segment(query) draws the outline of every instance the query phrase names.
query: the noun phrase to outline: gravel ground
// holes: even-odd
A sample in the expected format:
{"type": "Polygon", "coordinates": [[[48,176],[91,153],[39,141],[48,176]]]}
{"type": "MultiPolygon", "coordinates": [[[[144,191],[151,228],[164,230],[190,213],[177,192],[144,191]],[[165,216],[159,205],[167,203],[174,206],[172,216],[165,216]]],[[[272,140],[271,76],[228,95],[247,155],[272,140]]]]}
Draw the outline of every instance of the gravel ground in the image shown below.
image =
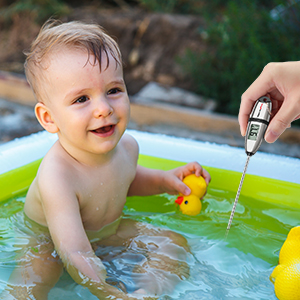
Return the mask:
{"type": "MultiPolygon", "coordinates": [[[[42,128],[37,121],[34,114],[34,109],[31,107],[14,103],[0,98],[0,143],[4,143],[13,139],[28,135],[35,132],[42,130],[42,128]]],[[[225,137],[225,135],[210,134],[180,127],[164,125],[146,126],[138,126],[134,123],[130,122],[128,128],[132,129],[155,133],[158,133],[203,141],[220,144],[226,144],[237,147],[244,147],[244,139],[243,137],[228,133],[225,137]]],[[[278,141],[273,144],[267,144],[265,141],[261,146],[260,151],[276,154],[300,158],[300,144],[288,144],[278,141]]]]}

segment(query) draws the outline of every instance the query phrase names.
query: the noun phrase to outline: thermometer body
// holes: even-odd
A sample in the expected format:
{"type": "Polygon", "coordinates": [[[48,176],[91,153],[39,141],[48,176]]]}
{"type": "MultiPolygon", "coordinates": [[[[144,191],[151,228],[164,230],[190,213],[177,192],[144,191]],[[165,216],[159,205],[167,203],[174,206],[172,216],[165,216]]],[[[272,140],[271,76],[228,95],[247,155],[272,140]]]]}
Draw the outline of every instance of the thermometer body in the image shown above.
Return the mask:
{"type": "Polygon", "coordinates": [[[271,110],[272,110],[272,104],[269,98],[264,96],[258,99],[254,106],[249,118],[245,140],[245,150],[247,155],[250,156],[254,155],[260,146],[263,140],[265,132],[269,123],[271,110]]]}

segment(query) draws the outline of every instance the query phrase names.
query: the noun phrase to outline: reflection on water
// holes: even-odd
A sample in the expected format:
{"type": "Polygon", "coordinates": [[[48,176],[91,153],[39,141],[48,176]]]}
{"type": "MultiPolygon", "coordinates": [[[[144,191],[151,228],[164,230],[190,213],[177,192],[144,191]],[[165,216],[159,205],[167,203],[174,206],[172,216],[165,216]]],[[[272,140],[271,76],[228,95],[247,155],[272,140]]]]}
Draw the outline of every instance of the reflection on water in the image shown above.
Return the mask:
{"type": "MultiPolygon", "coordinates": [[[[278,251],[282,245],[290,228],[295,224],[291,222],[290,215],[296,217],[297,212],[290,208],[286,209],[269,203],[264,203],[254,199],[240,197],[231,229],[226,241],[224,237],[229,216],[235,196],[234,194],[218,190],[210,190],[204,199],[201,214],[195,217],[183,215],[177,209],[174,203],[175,197],[164,195],[141,200],[135,197],[129,198],[127,205],[124,210],[126,217],[176,231],[186,237],[191,248],[192,255],[188,260],[190,268],[190,277],[178,285],[174,291],[166,297],[161,295],[160,299],[188,300],[193,299],[212,299],[216,300],[227,299],[276,299],[273,284],[269,281],[269,277],[274,267],[278,262],[278,251]]],[[[108,281],[112,284],[124,284],[129,292],[134,289],[134,276],[132,270],[146,257],[136,249],[126,251],[122,248],[106,246],[99,249],[108,273],[108,281]]],[[[16,212],[22,210],[24,198],[10,200],[0,206],[0,242],[1,246],[0,263],[0,289],[4,287],[10,273],[14,266],[14,259],[15,255],[12,251],[18,243],[15,236],[12,219],[16,212]]],[[[70,300],[84,299],[89,300],[98,299],[86,289],[76,284],[69,275],[65,272],[58,283],[49,294],[49,300],[59,299],[70,300]]]]}
{"type": "Polygon", "coordinates": [[[182,299],[189,299],[193,297],[200,299],[278,299],[274,296],[273,285],[268,279],[271,269],[269,264],[262,260],[253,256],[252,254],[246,254],[234,248],[228,248],[226,242],[201,240],[201,243],[205,243],[209,245],[205,250],[199,245],[199,241],[195,237],[190,243],[195,252],[198,261],[192,269],[191,278],[188,280],[193,284],[194,289],[189,290],[182,299]]]}

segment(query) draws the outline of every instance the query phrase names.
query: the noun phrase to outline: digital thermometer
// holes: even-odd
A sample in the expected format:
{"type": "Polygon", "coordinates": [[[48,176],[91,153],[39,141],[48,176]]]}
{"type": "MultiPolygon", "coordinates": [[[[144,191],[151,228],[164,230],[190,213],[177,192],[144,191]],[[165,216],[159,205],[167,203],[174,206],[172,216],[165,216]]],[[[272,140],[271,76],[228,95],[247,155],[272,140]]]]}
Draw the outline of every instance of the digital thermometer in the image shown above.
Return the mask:
{"type": "Polygon", "coordinates": [[[269,123],[272,106],[271,100],[265,96],[258,99],[250,115],[248,123],[247,130],[245,138],[245,150],[247,155],[250,156],[254,155],[260,146],[263,140],[265,132],[269,123]]]}
{"type": "Polygon", "coordinates": [[[251,156],[255,154],[259,148],[264,138],[265,133],[270,120],[271,111],[272,109],[272,105],[271,100],[265,96],[258,99],[255,104],[249,118],[248,123],[247,129],[245,137],[245,150],[247,155],[247,159],[237,193],[233,207],[231,213],[227,227],[226,236],[231,226],[231,225],[241,190],[249,161],[251,156]]]}

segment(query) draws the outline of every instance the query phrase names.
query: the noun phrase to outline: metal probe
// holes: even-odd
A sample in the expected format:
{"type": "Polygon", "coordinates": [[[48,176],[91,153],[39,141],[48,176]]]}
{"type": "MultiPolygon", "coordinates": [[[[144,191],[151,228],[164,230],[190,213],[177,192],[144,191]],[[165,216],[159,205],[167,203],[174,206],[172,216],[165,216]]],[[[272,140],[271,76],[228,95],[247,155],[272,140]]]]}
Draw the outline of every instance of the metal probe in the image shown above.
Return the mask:
{"type": "Polygon", "coordinates": [[[247,127],[247,131],[245,137],[245,149],[247,156],[246,162],[240,183],[238,189],[231,213],[227,227],[226,232],[226,238],[232,223],[235,211],[238,201],[242,186],[249,162],[251,156],[254,155],[259,148],[261,144],[264,137],[265,132],[269,123],[272,107],[271,100],[265,96],[258,99],[255,104],[251,113],[250,116],[247,127]]]}

